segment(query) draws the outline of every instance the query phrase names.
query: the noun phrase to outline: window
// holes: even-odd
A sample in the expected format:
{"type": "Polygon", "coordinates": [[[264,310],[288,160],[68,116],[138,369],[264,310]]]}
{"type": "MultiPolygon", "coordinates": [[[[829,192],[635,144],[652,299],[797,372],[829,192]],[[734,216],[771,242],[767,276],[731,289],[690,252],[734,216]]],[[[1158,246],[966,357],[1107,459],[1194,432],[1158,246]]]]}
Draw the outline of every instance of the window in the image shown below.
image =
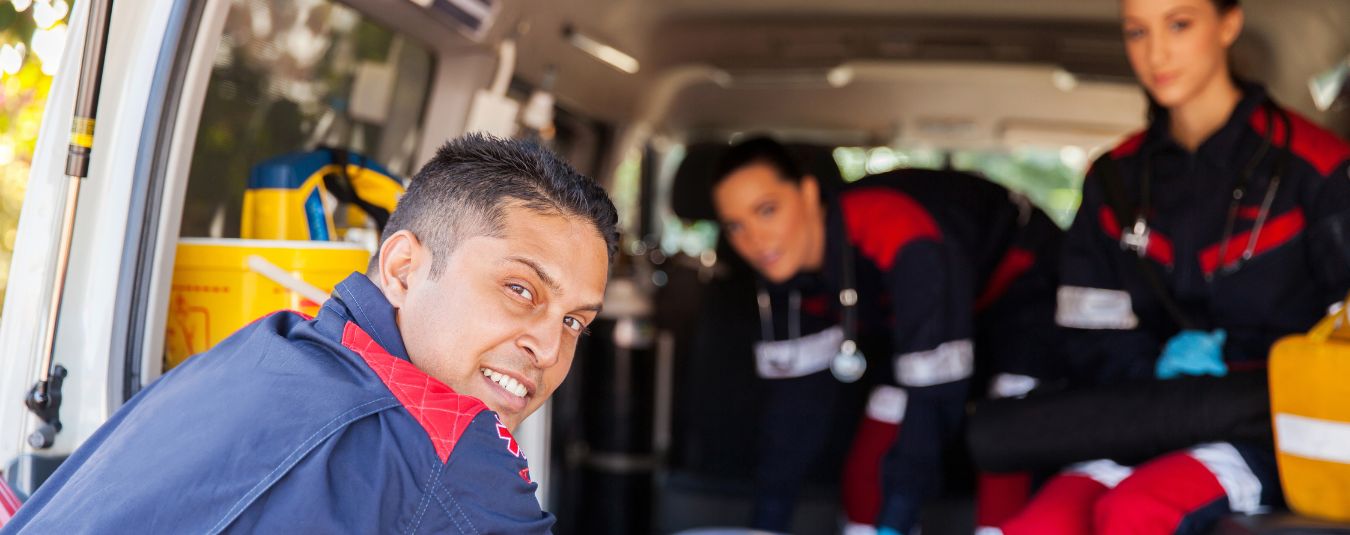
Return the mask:
{"type": "Polygon", "coordinates": [[[1072,221],[1081,199],[1081,187],[1088,162],[1088,150],[1075,146],[1053,147],[1025,146],[1008,151],[986,150],[961,150],[949,151],[927,148],[858,147],[838,147],[833,153],[845,180],[853,182],[865,176],[904,167],[912,168],[939,169],[946,167],[978,174],[1011,190],[1025,195],[1063,228],[1067,228],[1072,221]]]}
{"type": "Polygon", "coordinates": [[[415,154],[432,72],[433,58],[429,50],[414,41],[370,21],[351,8],[327,1],[266,2],[233,0],[216,56],[195,145],[181,232],[183,236],[238,237],[243,195],[252,166],[269,158],[322,145],[344,148],[370,157],[394,173],[406,177],[416,164],[415,154]]]}

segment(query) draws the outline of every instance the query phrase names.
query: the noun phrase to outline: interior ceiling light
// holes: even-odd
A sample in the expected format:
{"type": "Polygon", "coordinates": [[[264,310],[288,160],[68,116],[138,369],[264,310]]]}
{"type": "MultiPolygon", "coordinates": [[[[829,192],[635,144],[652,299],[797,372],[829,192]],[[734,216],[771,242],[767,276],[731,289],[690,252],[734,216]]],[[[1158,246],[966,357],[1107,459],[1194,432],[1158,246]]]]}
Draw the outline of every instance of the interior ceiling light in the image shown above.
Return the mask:
{"type": "Polygon", "coordinates": [[[853,69],[846,65],[840,65],[830,70],[826,75],[827,82],[831,87],[840,88],[847,86],[853,79],[855,74],[853,69]]]}
{"type": "Polygon", "coordinates": [[[1347,77],[1350,77],[1350,56],[1338,65],[1324,72],[1314,76],[1309,81],[1309,86],[1315,106],[1320,110],[1324,111],[1328,110],[1344,88],[1347,77]]]}
{"type": "Polygon", "coordinates": [[[568,26],[563,29],[564,36],[570,44],[591,56],[623,72],[630,74],[636,74],[640,67],[638,60],[632,56],[593,38],[568,26]]]}
{"type": "Polygon", "coordinates": [[[1052,73],[1052,85],[1059,90],[1066,92],[1070,92],[1077,88],[1079,82],[1077,77],[1072,73],[1062,68],[1057,68],[1052,73]]]}

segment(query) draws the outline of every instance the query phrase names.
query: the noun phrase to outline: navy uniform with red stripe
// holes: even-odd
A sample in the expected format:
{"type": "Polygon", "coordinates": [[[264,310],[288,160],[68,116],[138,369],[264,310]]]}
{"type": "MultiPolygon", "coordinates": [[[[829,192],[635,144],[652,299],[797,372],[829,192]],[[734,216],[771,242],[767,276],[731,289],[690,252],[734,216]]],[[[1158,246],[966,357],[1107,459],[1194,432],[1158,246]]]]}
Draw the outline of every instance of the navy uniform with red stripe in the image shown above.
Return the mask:
{"type": "Polygon", "coordinates": [[[410,364],[391,305],[367,276],[357,273],[342,282],[314,320],[286,311],[263,318],[157,380],[121,408],[44,483],[4,529],[2,533],[443,533],[512,534],[548,532],[554,517],[540,510],[524,457],[506,427],[480,400],[458,394],[410,364]]]}
{"type": "MultiPolygon", "coordinates": [[[[1228,333],[1222,356],[1231,371],[1264,367],[1269,348],[1279,337],[1307,330],[1350,288],[1350,146],[1301,117],[1274,104],[1259,85],[1241,84],[1243,96],[1225,125],[1191,153],[1174,142],[1167,130],[1166,110],[1158,110],[1149,128],[1131,137],[1095,163],[1085,182],[1081,209],[1065,240],[1056,320],[1065,327],[1071,375],[1081,384],[1104,384],[1151,378],[1164,344],[1182,328],[1140,266],[1152,269],[1185,318],[1202,330],[1223,329],[1228,333]],[[1143,265],[1135,252],[1122,249],[1121,238],[1134,222],[1117,220],[1103,179],[1105,166],[1117,166],[1123,193],[1133,206],[1149,206],[1146,217],[1150,231],[1143,265]],[[1228,245],[1223,238],[1235,189],[1246,174],[1248,185],[1238,204],[1228,245]],[[1144,173],[1149,173],[1148,198],[1142,199],[1144,173]],[[1271,176],[1278,170],[1283,176],[1272,192],[1271,176]]],[[[1095,519],[1097,532],[1138,528],[1150,533],[1203,528],[1225,511],[1249,512],[1278,501],[1279,487],[1270,450],[1252,445],[1218,443],[1165,457],[1134,469],[1097,461],[1071,471],[1086,481],[1052,481],[1043,493],[1063,491],[1060,509],[1041,497],[1005,533],[1039,533],[1072,517],[1070,502],[1087,500],[1079,513],[1095,519]],[[1094,514],[1087,495],[1104,495],[1094,514]]]]}
{"type": "MultiPolygon", "coordinates": [[[[882,498],[874,507],[876,524],[907,533],[917,522],[920,504],[939,489],[943,452],[953,450],[973,383],[989,386],[992,395],[1018,395],[1057,373],[1053,325],[1055,268],[1061,232],[1045,214],[998,185],[967,173],[907,169],[870,177],[847,186],[830,209],[826,251],[839,251],[839,240],[847,239],[852,248],[863,306],[863,332],[883,330],[890,347],[881,366],[883,382],[903,388],[907,394],[902,427],[882,460],[882,498]],[[883,314],[866,313],[869,300],[879,301],[883,314]]],[[[836,285],[841,281],[842,255],[830,254],[826,265],[827,280],[836,285]]],[[[867,471],[849,469],[853,477],[867,471]]]]}

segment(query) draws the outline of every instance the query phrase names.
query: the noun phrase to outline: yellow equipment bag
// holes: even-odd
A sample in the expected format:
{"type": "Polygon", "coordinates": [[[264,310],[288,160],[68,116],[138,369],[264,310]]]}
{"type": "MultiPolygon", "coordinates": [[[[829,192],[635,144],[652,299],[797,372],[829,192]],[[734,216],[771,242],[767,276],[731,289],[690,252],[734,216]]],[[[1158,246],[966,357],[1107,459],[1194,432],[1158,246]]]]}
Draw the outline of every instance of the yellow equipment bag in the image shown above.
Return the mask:
{"type": "Polygon", "coordinates": [[[364,272],[371,254],[360,245],[337,242],[323,242],[182,238],[177,248],[166,329],[165,366],[166,371],[192,355],[203,352],[254,320],[278,310],[295,310],[312,316],[338,283],[355,271],[364,272]]]}
{"type": "Polygon", "coordinates": [[[1274,345],[1269,361],[1269,381],[1280,477],[1287,502],[1294,511],[1307,516],[1340,521],[1350,521],[1350,321],[1344,307],[1320,321],[1308,334],[1285,337],[1274,345]]]}
{"type": "Polygon", "coordinates": [[[247,239],[342,241],[347,230],[353,228],[372,227],[377,237],[387,221],[404,189],[402,180],[368,157],[339,148],[321,147],[315,150],[281,155],[257,164],[251,171],[244,197],[240,237],[247,239]]]}

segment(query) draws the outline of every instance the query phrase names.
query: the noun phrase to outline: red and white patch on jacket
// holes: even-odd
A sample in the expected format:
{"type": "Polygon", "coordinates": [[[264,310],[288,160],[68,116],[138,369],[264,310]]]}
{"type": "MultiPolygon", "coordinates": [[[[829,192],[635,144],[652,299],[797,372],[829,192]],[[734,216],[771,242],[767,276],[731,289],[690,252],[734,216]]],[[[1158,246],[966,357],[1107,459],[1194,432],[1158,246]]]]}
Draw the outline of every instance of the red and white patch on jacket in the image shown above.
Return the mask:
{"type": "MultiPolygon", "coordinates": [[[[517,457],[523,459],[524,457],[518,443],[513,436],[507,427],[499,419],[496,423],[497,433],[498,437],[507,442],[506,447],[508,452],[517,457]]],[[[518,475],[527,483],[531,483],[528,466],[520,470],[518,475]]]]}
{"type": "Polygon", "coordinates": [[[517,457],[522,457],[521,451],[517,442],[506,426],[499,420],[496,422],[497,436],[507,442],[507,451],[517,457]]]}

